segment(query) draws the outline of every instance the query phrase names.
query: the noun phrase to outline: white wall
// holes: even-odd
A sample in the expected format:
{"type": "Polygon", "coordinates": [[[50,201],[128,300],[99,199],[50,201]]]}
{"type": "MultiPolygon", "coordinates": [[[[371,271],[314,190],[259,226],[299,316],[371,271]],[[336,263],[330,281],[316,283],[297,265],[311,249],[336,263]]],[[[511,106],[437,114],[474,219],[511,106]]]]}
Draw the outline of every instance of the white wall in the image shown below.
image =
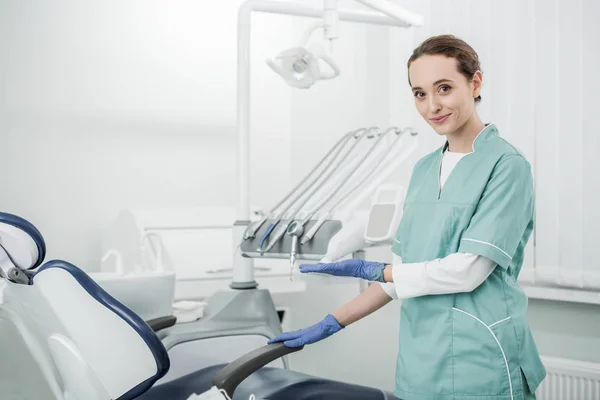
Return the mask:
{"type": "MultiPolygon", "coordinates": [[[[0,66],[2,124],[0,135],[6,166],[0,173],[6,181],[0,201],[0,209],[28,217],[41,229],[48,243],[48,257],[66,258],[88,270],[96,270],[101,256],[99,239],[103,231],[123,207],[234,205],[237,199],[236,170],[236,32],[238,1],[211,3],[210,12],[199,1],[120,1],[84,2],[63,0],[51,2],[13,0],[0,2],[2,59],[0,66]]],[[[289,19],[260,14],[253,18],[252,79],[252,194],[255,204],[266,207],[287,189],[289,174],[290,91],[267,68],[263,60],[289,44],[289,19]]]]}

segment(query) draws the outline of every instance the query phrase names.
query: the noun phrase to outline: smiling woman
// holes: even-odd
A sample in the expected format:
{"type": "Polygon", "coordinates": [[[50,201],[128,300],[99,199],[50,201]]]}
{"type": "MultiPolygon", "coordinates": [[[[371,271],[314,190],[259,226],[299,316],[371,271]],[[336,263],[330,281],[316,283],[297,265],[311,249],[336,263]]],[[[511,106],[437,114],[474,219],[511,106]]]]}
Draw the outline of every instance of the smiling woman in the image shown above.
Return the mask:
{"type": "Polygon", "coordinates": [[[401,299],[400,334],[395,395],[404,400],[530,400],[546,374],[527,320],[527,297],[517,282],[523,263],[525,247],[532,233],[534,222],[534,187],[530,164],[516,148],[500,136],[496,125],[482,123],[476,108],[483,81],[478,56],[468,44],[453,36],[443,35],[430,38],[417,47],[408,62],[409,81],[419,113],[446,141],[443,146],[420,159],[414,166],[404,203],[403,214],[392,245],[393,262],[390,266],[380,262],[351,259],[333,263],[300,266],[301,273],[324,273],[336,276],[350,276],[378,282],[318,323],[306,329],[286,333],[272,340],[293,347],[309,344],[325,339],[382,307],[393,299],[401,299]]]}
{"type": "Polygon", "coordinates": [[[481,101],[480,91],[483,83],[483,78],[477,53],[465,42],[451,35],[443,35],[430,38],[417,47],[408,61],[409,77],[409,83],[413,92],[417,109],[420,114],[433,128],[438,134],[447,136],[449,143],[449,150],[455,152],[469,152],[472,147],[465,142],[472,142],[475,136],[483,129],[484,125],[476,112],[475,103],[481,101]]]}

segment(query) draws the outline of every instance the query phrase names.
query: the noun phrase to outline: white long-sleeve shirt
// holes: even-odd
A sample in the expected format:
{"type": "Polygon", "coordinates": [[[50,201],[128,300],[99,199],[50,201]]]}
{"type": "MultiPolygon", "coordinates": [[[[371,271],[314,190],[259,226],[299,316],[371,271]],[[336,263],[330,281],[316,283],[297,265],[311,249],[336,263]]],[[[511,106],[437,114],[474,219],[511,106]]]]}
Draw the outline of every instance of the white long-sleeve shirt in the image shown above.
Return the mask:
{"type": "MultiPolygon", "coordinates": [[[[426,295],[470,292],[483,283],[496,267],[496,263],[485,257],[468,253],[453,253],[444,258],[418,263],[403,263],[400,257],[394,255],[392,266],[392,272],[393,282],[381,283],[382,289],[393,299],[402,299],[426,295]]],[[[448,177],[460,159],[469,153],[456,153],[445,151],[443,155],[442,166],[440,173],[440,184],[444,185],[448,177]]]]}

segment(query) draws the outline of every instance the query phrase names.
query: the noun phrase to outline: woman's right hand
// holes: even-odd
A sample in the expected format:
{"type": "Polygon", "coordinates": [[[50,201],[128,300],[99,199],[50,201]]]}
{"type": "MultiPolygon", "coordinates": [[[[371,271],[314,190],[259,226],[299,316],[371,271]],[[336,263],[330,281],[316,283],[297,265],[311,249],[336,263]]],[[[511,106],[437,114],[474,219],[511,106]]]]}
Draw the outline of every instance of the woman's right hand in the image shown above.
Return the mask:
{"type": "Polygon", "coordinates": [[[268,344],[270,344],[283,341],[286,347],[299,347],[308,344],[314,343],[329,337],[343,328],[331,314],[328,314],[322,321],[307,328],[291,332],[286,332],[268,341],[268,344]]]}

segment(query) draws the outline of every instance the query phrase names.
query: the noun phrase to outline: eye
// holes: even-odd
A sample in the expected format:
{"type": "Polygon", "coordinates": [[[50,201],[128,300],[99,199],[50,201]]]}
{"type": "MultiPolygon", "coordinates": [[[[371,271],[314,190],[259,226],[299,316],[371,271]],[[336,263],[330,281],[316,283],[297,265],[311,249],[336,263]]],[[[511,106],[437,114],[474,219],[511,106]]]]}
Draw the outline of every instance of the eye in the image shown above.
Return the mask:
{"type": "Polygon", "coordinates": [[[444,93],[446,93],[450,91],[451,89],[452,88],[448,85],[443,85],[439,87],[439,92],[444,93]]]}
{"type": "Polygon", "coordinates": [[[419,91],[415,91],[414,93],[414,97],[418,98],[419,99],[423,98],[426,95],[423,92],[419,91]]]}

